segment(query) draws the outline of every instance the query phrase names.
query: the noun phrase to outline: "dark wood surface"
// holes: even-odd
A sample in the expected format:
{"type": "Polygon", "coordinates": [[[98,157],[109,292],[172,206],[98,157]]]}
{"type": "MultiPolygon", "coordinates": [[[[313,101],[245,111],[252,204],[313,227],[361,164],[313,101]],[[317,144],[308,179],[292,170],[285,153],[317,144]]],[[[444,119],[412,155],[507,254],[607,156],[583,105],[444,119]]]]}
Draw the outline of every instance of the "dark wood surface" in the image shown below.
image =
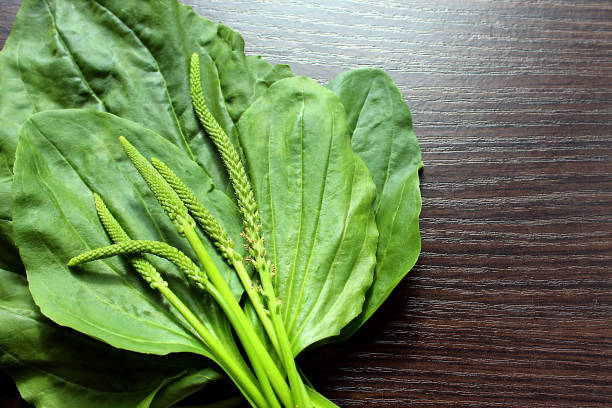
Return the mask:
{"type": "MultiPolygon", "coordinates": [[[[347,343],[324,347],[302,357],[301,363],[317,388],[343,407],[612,407],[612,2],[595,0],[519,1],[470,0],[410,1],[217,1],[189,0],[200,14],[238,30],[245,38],[248,53],[262,55],[271,62],[290,64],[296,73],[311,76],[324,84],[341,71],[359,67],[380,67],[388,71],[398,85],[412,111],[425,162],[422,178],[423,210],[421,220],[423,251],[416,267],[362,330],[347,343]]],[[[0,0],[0,45],[6,37],[20,1],[0,0]]]]}

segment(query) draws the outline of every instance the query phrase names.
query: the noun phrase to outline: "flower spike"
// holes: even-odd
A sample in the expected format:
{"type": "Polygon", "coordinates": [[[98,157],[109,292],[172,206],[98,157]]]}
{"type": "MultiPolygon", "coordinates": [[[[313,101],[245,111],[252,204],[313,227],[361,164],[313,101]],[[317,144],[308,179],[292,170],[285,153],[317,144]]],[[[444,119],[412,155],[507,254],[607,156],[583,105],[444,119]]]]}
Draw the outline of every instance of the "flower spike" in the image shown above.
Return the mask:
{"type": "Polygon", "coordinates": [[[186,222],[191,225],[195,225],[195,223],[188,213],[187,209],[179,197],[152,165],[146,159],[141,153],[121,135],[120,140],[127,155],[133,164],[146,182],[160,204],[164,209],[171,220],[175,225],[180,234],[183,234],[183,223],[186,222]]]}
{"type": "Polygon", "coordinates": [[[179,250],[165,243],[157,241],[137,240],[131,240],[88,251],[73,258],[68,262],[68,266],[72,267],[86,262],[111,257],[117,255],[139,255],[147,253],[166,259],[176,265],[195,285],[201,289],[206,289],[208,279],[204,273],[194,264],[192,260],[179,250]]]}
{"type": "Polygon", "coordinates": [[[224,258],[231,261],[231,257],[236,255],[232,249],[234,245],[233,241],[229,237],[226,231],[213,216],[200,202],[195,195],[178,177],[166,164],[156,158],[152,158],[151,162],[153,166],[165,180],[175,192],[186,207],[193,218],[203,229],[212,240],[221,253],[224,258]]]}
{"type": "MultiPolygon", "coordinates": [[[[110,212],[102,199],[98,194],[94,193],[94,200],[98,216],[111,240],[116,243],[121,242],[126,242],[131,240],[130,238],[110,212]]],[[[149,285],[154,289],[168,286],[167,282],[165,281],[155,267],[142,256],[130,256],[129,261],[134,268],[149,285]]]]}

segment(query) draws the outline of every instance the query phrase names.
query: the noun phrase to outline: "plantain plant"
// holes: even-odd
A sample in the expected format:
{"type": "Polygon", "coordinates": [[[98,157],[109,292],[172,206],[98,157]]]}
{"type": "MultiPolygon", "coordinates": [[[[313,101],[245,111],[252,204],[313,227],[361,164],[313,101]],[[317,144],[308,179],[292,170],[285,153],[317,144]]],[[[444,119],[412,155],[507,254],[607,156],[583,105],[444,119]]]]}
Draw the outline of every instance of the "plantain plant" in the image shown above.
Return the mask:
{"type": "Polygon", "coordinates": [[[212,406],[303,407],[335,406],[312,388],[296,367],[296,355],[330,341],[342,341],[354,333],[375,311],[415,262],[420,249],[418,171],[422,163],[408,108],[390,77],[378,69],[354,70],[340,75],[324,87],[307,77],[296,77],[287,66],[272,66],[260,58],[244,56],[242,37],[228,28],[199,17],[189,8],[175,2],[25,0],[0,58],[0,275],[0,368],[13,377],[23,397],[38,407],[170,407],[203,387],[202,401],[212,406]],[[236,394],[219,403],[215,385],[228,377],[236,386],[236,394]]]}

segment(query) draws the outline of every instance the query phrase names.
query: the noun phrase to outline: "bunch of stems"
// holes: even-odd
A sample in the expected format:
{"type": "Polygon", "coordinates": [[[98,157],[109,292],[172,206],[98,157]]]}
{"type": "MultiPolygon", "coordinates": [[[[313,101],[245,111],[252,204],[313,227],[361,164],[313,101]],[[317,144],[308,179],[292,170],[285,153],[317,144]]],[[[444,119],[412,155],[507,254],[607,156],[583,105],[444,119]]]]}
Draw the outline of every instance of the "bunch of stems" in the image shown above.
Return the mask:
{"type": "Polygon", "coordinates": [[[196,196],[165,163],[152,157],[150,162],[124,138],[120,137],[124,150],[182,236],[186,238],[199,260],[199,266],[179,250],[162,242],[135,240],[131,239],[110,212],[100,196],[94,194],[94,199],[100,220],[114,244],[87,252],[70,260],[69,265],[73,266],[81,263],[117,255],[127,255],[132,266],[151,287],[160,292],[185,319],[209,351],[212,357],[228,375],[253,407],[290,408],[335,407],[335,405],[305,386],[296,366],[292,349],[278,305],[280,300],[276,295],[272,282],[274,267],[266,256],[259,215],[251,184],[237,149],[207,108],[202,90],[198,54],[193,54],[191,62],[190,81],[193,106],[205,130],[216,146],[228,172],[244,225],[243,236],[249,255],[245,259],[236,249],[227,232],[215,218],[201,203],[196,196]],[[193,285],[209,294],[218,304],[232,326],[244,350],[247,361],[236,361],[203,323],[170,288],[159,272],[142,254],[146,253],[164,258],[175,264],[193,285]],[[198,225],[210,239],[218,251],[235,270],[268,340],[260,337],[205,247],[197,232],[198,225]],[[251,278],[250,269],[254,270],[260,285],[251,278]]]}

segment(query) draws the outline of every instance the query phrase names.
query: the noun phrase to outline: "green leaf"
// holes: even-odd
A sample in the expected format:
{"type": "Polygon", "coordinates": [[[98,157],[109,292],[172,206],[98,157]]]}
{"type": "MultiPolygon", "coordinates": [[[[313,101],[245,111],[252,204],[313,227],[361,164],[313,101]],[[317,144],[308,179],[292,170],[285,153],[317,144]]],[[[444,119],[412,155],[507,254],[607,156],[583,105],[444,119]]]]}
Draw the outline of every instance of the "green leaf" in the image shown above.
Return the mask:
{"type": "Polygon", "coordinates": [[[214,148],[202,131],[192,109],[189,93],[188,70],[189,59],[192,53],[207,54],[209,63],[203,72],[207,85],[205,89],[207,103],[229,135],[234,135],[233,124],[250,104],[273,82],[292,74],[288,66],[273,66],[258,57],[245,57],[243,39],[231,29],[200,17],[190,8],[172,0],[147,1],[105,0],[87,0],[76,2],[68,0],[25,0],[17,16],[11,33],[0,55],[0,234],[10,244],[11,227],[10,188],[18,130],[31,114],[52,109],[89,108],[106,111],[138,123],[156,132],[182,149],[205,169],[220,189],[227,185],[227,176],[214,148]]]}
{"type": "MultiPolygon", "coordinates": [[[[213,186],[207,174],[180,149],[155,133],[132,122],[92,110],[63,110],[42,112],[31,117],[22,127],[15,166],[14,209],[16,239],[27,271],[30,290],[42,313],[61,325],[68,326],[120,348],[149,353],[193,352],[207,356],[211,355],[178,314],[144,283],[124,260],[117,257],[72,268],[65,266],[69,259],[89,249],[105,246],[110,243],[96,213],[92,193],[98,193],[131,238],[164,241],[196,259],[186,240],[181,237],[123,151],[117,136],[123,135],[146,157],[155,156],[169,165],[198,196],[235,240],[239,237],[241,227],[234,202],[213,186]]],[[[174,266],[160,259],[150,258],[152,262],[165,277],[171,288],[219,339],[239,358],[238,350],[232,348],[232,333],[224,315],[211,299],[195,289],[191,289],[184,277],[174,266]]],[[[215,251],[213,245],[203,238],[208,249],[238,298],[242,292],[242,287],[235,274],[215,251]]]]}
{"type": "MultiPolygon", "coordinates": [[[[208,368],[202,369],[192,369],[184,375],[166,382],[154,395],[150,404],[152,408],[160,408],[173,407],[187,396],[188,396],[205,387],[206,400],[214,401],[218,398],[216,390],[219,385],[223,382],[227,383],[229,380],[221,374],[208,368]]],[[[238,390],[234,388],[229,388],[230,392],[236,395],[241,396],[238,390]]]]}
{"type": "Polygon", "coordinates": [[[295,354],[317,341],[336,335],[348,323],[360,313],[366,290],[371,284],[375,258],[377,234],[372,207],[375,189],[366,166],[351,150],[344,108],[336,96],[309,78],[295,77],[279,81],[270,87],[244,114],[238,124],[239,132],[262,221],[267,253],[277,269],[275,281],[276,293],[282,301],[281,310],[295,354]]]}
{"type": "Polygon", "coordinates": [[[25,277],[0,269],[0,325],[3,329],[0,339],[0,367],[15,379],[22,397],[36,406],[53,407],[104,407],[131,408],[136,406],[149,407],[152,401],[154,407],[167,407],[221,376],[210,368],[196,369],[196,365],[205,365],[205,361],[189,360],[182,357],[165,357],[149,356],[115,349],[72,330],[57,325],[42,315],[34,303],[28,289],[25,277]]]}
{"type": "Polygon", "coordinates": [[[376,259],[376,272],[373,285],[368,292],[363,313],[343,331],[343,338],[350,336],[375,312],[399,282],[416,263],[421,247],[418,220],[421,208],[418,171],[423,166],[419,144],[413,131],[410,112],[401,94],[389,76],[384,71],[376,69],[363,69],[343,73],[329,83],[328,88],[338,95],[346,110],[353,151],[366,163],[375,183],[377,193],[374,205],[377,225],[380,234],[376,259]]]}

